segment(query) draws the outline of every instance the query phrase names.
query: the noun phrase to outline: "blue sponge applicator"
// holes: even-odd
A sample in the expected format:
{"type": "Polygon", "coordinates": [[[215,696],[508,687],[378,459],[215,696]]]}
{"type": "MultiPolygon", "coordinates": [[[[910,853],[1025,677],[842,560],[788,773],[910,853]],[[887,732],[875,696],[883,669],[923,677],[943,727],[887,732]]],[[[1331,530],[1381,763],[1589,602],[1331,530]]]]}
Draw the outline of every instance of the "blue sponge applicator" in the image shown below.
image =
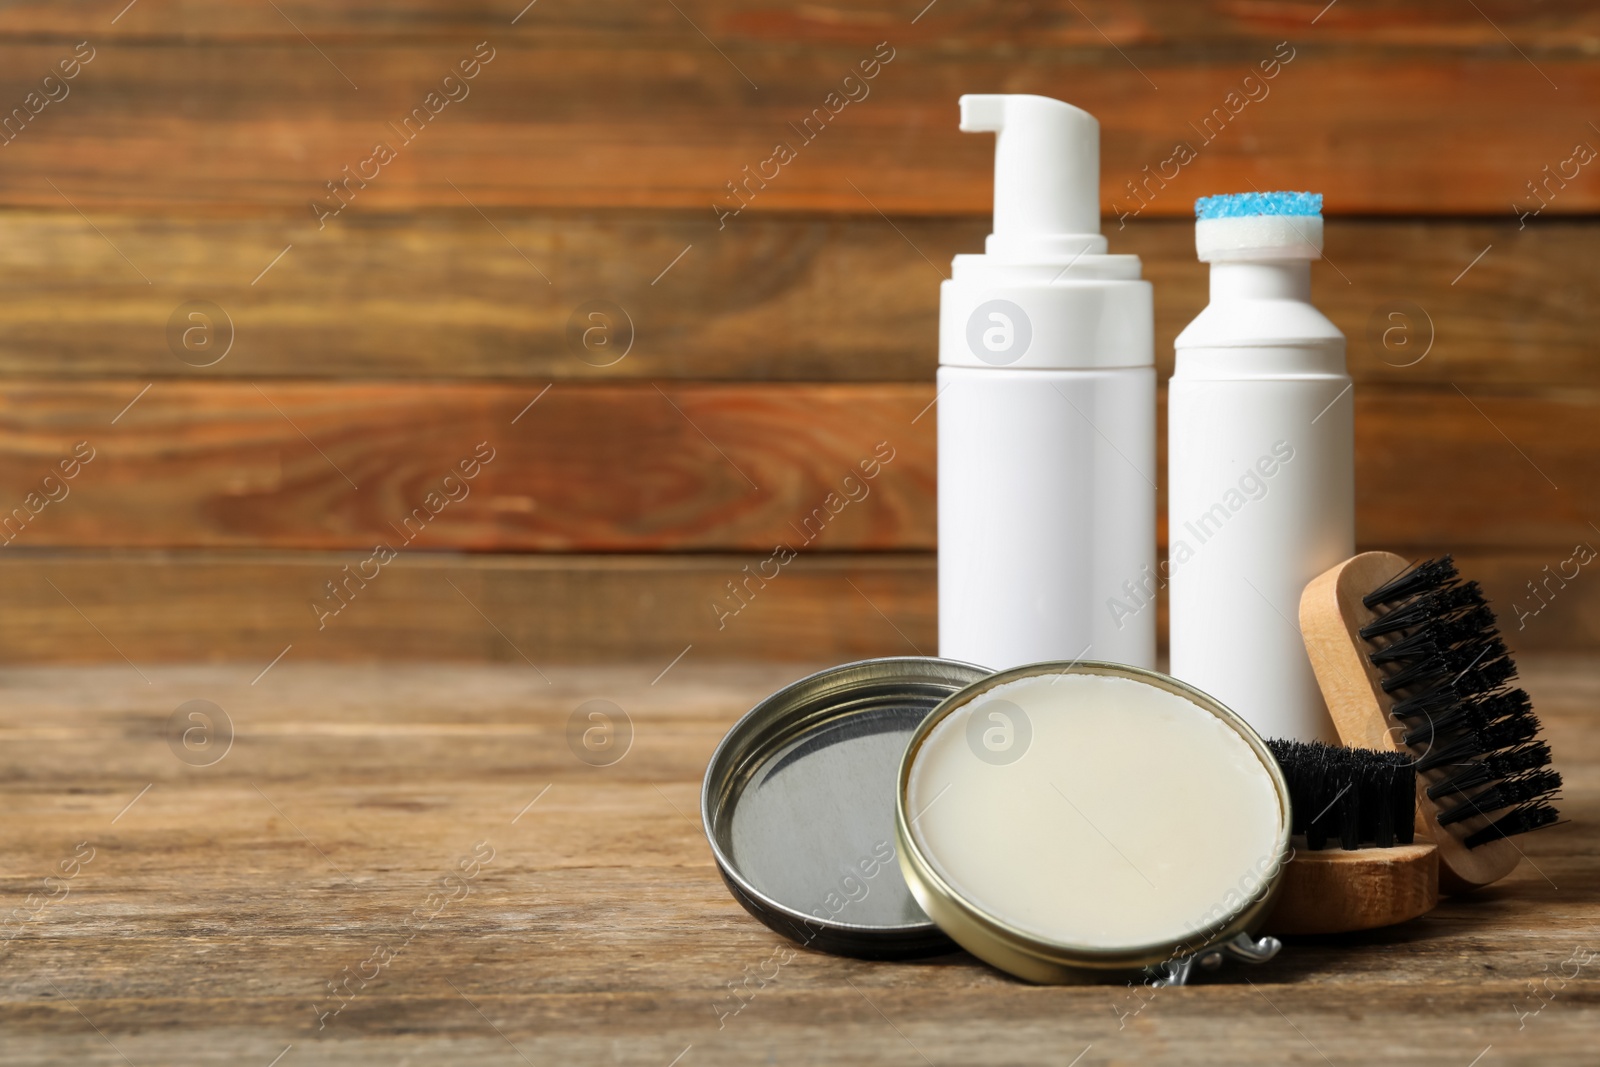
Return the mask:
{"type": "Polygon", "coordinates": [[[1282,191],[1278,192],[1253,192],[1202,197],[1196,201],[1196,248],[1201,260],[1207,262],[1274,259],[1316,259],[1320,257],[1323,239],[1322,197],[1320,193],[1282,191]]]}
{"type": "Polygon", "coordinates": [[[1209,196],[1196,199],[1195,208],[1196,219],[1208,219],[1262,216],[1320,216],[1322,209],[1322,194],[1306,192],[1252,192],[1209,196]]]}

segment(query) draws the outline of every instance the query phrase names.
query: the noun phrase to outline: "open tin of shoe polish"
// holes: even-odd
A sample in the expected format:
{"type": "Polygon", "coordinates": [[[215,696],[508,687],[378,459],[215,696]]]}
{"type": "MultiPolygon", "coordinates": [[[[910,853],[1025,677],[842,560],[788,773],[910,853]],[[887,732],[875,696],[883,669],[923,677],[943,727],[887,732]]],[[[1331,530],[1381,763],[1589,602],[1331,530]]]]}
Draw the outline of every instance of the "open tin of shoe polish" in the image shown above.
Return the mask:
{"type": "Polygon", "coordinates": [[[897,657],[846,664],[799,680],[760,702],[729,731],[710,759],[703,784],[702,811],[705,830],[722,878],[741,905],[770,928],[807,946],[843,955],[875,959],[911,958],[954,951],[955,945],[926,915],[906,885],[896,855],[895,808],[896,776],[906,744],[926,716],[948,696],[990,675],[984,668],[935,658],[897,657]]]}
{"type": "Polygon", "coordinates": [[[962,947],[1002,970],[1041,984],[1134,979],[1182,985],[1195,965],[1211,968],[1226,956],[1258,963],[1276,953],[1277,941],[1252,935],[1268,914],[1290,850],[1289,793],[1281,771],[1261,739],[1243,720],[1215,699],[1164,674],[1116,664],[1081,661],[1030,665],[991,675],[948,697],[916,730],[905,749],[896,787],[896,836],[904,878],[925,912],[962,947]]]}

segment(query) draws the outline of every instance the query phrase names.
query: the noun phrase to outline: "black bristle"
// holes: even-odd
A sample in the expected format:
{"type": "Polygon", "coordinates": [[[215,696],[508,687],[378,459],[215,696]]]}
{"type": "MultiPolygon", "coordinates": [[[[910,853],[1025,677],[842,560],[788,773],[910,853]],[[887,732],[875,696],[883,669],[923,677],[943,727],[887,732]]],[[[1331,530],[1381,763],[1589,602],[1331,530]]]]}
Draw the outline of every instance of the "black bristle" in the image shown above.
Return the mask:
{"type": "Polygon", "coordinates": [[[1426,794],[1433,800],[1461,793],[1520,772],[1550,765],[1551,755],[1548,744],[1542,740],[1493,753],[1466,764],[1463,769],[1430,785],[1426,794]]]}
{"type": "Polygon", "coordinates": [[[1410,759],[1402,753],[1343,748],[1314,742],[1271,740],[1267,743],[1284,774],[1290,792],[1291,832],[1304,837],[1308,850],[1320,850],[1334,842],[1347,851],[1370,845],[1381,847],[1413,843],[1416,777],[1410,759]]]}
{"type": "Polygon", "coordinates": [[[1521,804],[1554,794],[1561,787],[1561,775],[1555,771],[1542,769],[1524,772],[1491,785],[1447,810],[1441,810],[1437,821],[1442,827],[1476,816],[1521,804]]]}
{"type": "Polygon", "coordinates": [[[1363,841],[1362,831],[1364,822],[1362,808],[1363,797],[1356,795],[1364,784],[1364,776],[1358,775],[1352,776],[1351,789],[1334,805],[1330,814],[1336,816],[1336,838],[1344,851],[1353,851],[1359,849],[1363,841]]]}
{"type": "Polygon", "coordinates": [[[1458,573],[1449,554],[1438,559],[1426,561],[1415,565],[1365,596],[1362,601],[1368,609],[1376,610],[1379,605],[1410,599],[1449,586],[1457,580],[1458,573]]]}
{"type": "Polygon", "coordinates": [[[1494,613],[1484,604],[1470,609],[1445,618],[1434,618],[1407,629],[1404,637],[1377,648],[1369,657],[1376,664],[1388,662],[1402,663],[1438,656],[1441,652],[1469,642],[1478,642],[1474,648],[1491,647],[1499,638],[1493,635],[1495,624],[1494,613]]]}
{"type": "Polygon", "coordinates": [[[1437,715],[1447,713],[1459,703],[1459,697],[1455,694],[1453,686],[1447,684],[1396,701],[1390,709],[1391,715],[1398,719],[1408,721],[1421,718],[1430,719],[1437,715]]]}
{"type": "Polygon", "coordinates": [[[1531,715],[1531,702],[1525,691],[1518,689],[1465,698],[1453,706],[1446,705],[1440,709],[1426,714],[1423,721],[1407,731],[1401,740],[1410,747],[1431,748],[1435,738],[1447,738],[1461,731],[1478,732],[1485,730],[1492,724],[1505,719],[1531,715]]]}
{"type": "Polygon", "coordinates": [[[1452,799],[1437,817],[1442,827],[1492,819],[1476,830],[1457,829],[1468,849],[1558,822],[1560,816],[1550,801],[1561,785],[1560,775],[1549,769],[1549,744],[1536,739],[1540,725],[1525,691],[1505,688],[1516,676],[1516,665],[1497,630],[1495,617],[1476,582],[1462,582],[1450,556],[1415,564],[1362,599],[1377,615],[1359,631],[1368,644],[1368,658],[1379,669],[1381,689],[1395,698],[1391,713],[1406,726],[1402,739],[1414,758],[1414,773],[1428,777],[1427,795],[1434,800],[1452,799]]]}
{"type": "Polygon", "coordinates": [[[1477,582],[1468,582],[1461,585],[1438,590],[1416,598],[1402,607],[1388,611],[1360,629],[1360,635],[1367,640],[1422,623],[1434,618],[1450,616],[1461,609],[1484,603],[1477,582]]]}
{"type": "Polygon", "coordinates": [[[1537,735],[1540,724],[1535,716],[1528,714],[1497,721],[1480,730],[1472,730],[1436,743],[1416,758],[1418,773],[1426,773],[1439,768],[1458,767],[1476,758],[1498,750],[1530,741],[1537,735]]]}
{"type": "Polygon", "coordinates": [[[1412,844],[1414,837],[1417,806],[1416,790],[1417,776],[1413,762],[1397,763],[1391,775],[1389,808],[1392,834],[1398,844],[1412,844]]]}
{"type": "Polygon", "coordinates": [[[1462,842],[1471,849],[1493,841],[1533,831],[1556,823],[1560,818],[1556,808],[1545,800],[1541,799],[1523,805],[1487,826],[1465,837],[1462,842]]]}
{"type": "Polygon", "coordinates": [[[1443,646],[1437,643],[1429,653],[1415,656],[1397,670],[1382,677],[1381,685],[1386,693],[1450,683],[1460,690],[1484,692],[1494,689],[1516,677],[1516,668],[1503,641],[1497,635],[1443,646]]]}
{"type": "Polygon", "coordinates": [[[1376,665],[1390,663],[1403,664],[1438,656],[1442,648],[1447,649],[1455,642],[1448,641],[1440,643],[1430,625],[1407,633],[1402,637],[1371,652],[1368,659],[1376,665]]]}

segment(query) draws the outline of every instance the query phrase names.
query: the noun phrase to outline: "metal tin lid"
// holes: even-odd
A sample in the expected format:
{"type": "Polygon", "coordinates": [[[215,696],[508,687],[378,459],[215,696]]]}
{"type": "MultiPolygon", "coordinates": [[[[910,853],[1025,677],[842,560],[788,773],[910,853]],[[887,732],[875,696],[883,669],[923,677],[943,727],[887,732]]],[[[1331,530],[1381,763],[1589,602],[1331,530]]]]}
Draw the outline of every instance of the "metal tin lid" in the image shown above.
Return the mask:
{"type": "Polygon", "coordinates": [[[896,831],[903,874],[921,907],[962,947],[999,968],[1034,982],[1083,982],[1186,973],[1194,960],[1210,966],[1226,947],[1269,958],[1277,944],[1248,939],[1267,914],[1290,850],[1289,793],[1280,769],[1259,736],[1241,718],[1213,698],[1167,675],[1118,664],[1080,661],[1034,664],[994,674],[949,697],[922,722],[907,745],[896,783],[896,831]],[[1063,691],[1051,687],[1076,675],[1121,680],[1113,685],[1072,680],[1063,691]],[[1141,752],[1131,736],[1161,740],[1141,752]]]}
{"type": "Polygon", "coordinates": [[[935,658],[901,657],[854,662],[806,677],[760,702],[732,727],[712,756],[703,782],[702,809],[705,831],[723,879],[736,899],[767,926],[805,945],[838,954],[877,959],[908,958],[953,951],[954,945],[916,904],[895,858],[895,780],[906,743],[929,712],[952,694],[990,675],[984,668],[935,658]]]}

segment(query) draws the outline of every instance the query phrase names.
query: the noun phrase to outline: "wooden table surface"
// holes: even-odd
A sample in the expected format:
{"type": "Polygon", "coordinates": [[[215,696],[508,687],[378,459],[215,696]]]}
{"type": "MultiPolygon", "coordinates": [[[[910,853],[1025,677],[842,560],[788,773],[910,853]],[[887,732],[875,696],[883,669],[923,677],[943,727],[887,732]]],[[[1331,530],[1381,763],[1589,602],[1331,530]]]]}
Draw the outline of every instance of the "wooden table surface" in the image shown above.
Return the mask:
{"type": "Polygon", "coordinates": [[[653,682],[661,667],[533,669],[498,667],[278,665],[252,685],[260,666],[35,668],[0,671],[0,780],[6,815],[0,840],[0,1062],[64,1064],[643,1064],[947,1064],[1270,1063],[1595,1064],[1600,1058],[1596,811],[1600,806],[1600,673],[1593,658],[1525,660],[1524,672],[1566,778],[1565,825],[1523,840],[1530,859],[1506,882],[1403,927],[1357,937],[1293,941],[1272,964],[1173,990],[1027,987],[961,954],[913,964],[866,963],[799,950],[786,965],[769,962],[783,942],[736,906],[716,875],[698,821],[699,779],[716,740],[750,703],[807,670],[795,665],[678,665],[653,682]],[[624,708],[634,734],[629,752],[609,768],[580,763],[566,737],[575,708],[597,698],[624,708]],[[173,713],[197,698],[226,709],[229,731],[173,713]],[[735,1001],[728,986],[776,970],[763,989],[735,1001]]]}

